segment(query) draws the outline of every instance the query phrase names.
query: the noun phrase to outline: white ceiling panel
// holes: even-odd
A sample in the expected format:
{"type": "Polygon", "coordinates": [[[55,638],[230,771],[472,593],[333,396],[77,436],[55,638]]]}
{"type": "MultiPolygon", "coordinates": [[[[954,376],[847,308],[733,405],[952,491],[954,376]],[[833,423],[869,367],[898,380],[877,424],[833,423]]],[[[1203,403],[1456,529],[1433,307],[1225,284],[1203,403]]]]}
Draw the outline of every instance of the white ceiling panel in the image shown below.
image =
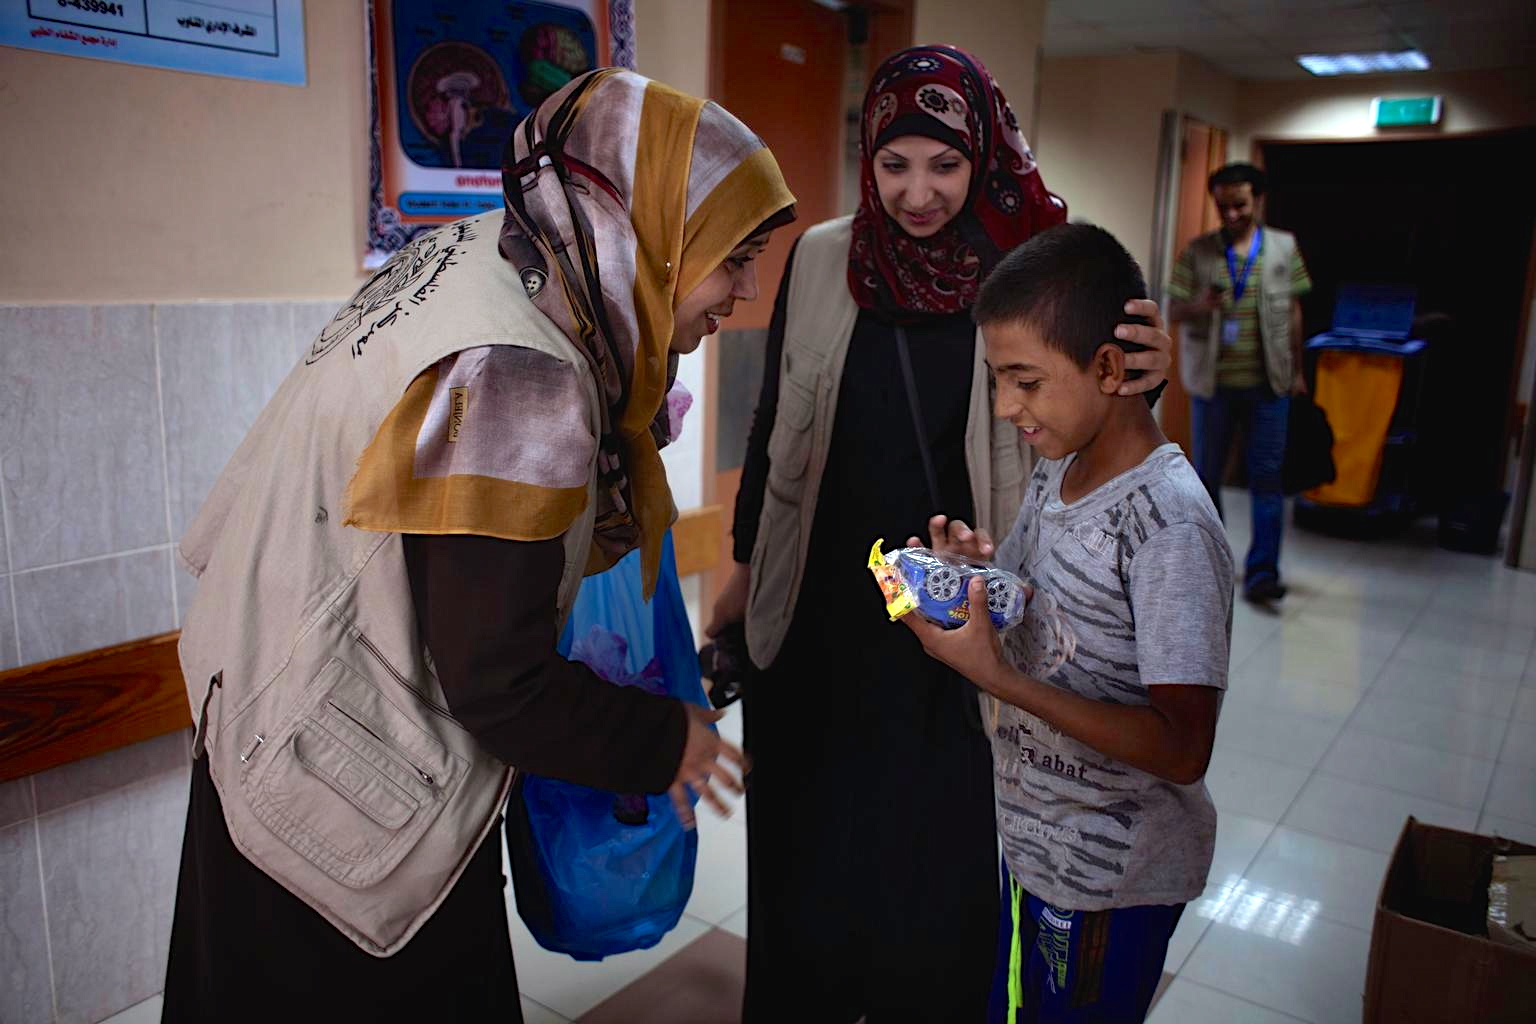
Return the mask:
{"type": "Polygon", "coordinates": [[[1427,52],[1434,67],[1451,70],[1530,66],[1536,75],[1536,0],[1050,0],[1044,46],[1046,55],[1117,53],[1133,50],[1180,49],[1248,78],[1310,77],[1293,63],[1298,54],[1419,48],[1427,52]]]}

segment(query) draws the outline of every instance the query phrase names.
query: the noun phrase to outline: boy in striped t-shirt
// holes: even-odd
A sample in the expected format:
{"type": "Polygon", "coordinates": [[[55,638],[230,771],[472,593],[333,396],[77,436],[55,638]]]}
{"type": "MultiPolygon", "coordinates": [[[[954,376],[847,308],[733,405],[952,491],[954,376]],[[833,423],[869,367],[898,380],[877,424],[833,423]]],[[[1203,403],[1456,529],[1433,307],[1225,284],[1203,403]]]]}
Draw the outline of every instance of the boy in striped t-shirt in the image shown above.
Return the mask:
{"type": "MultiPolygon", "coordinates": [[[[996,381],[996,414],[1012,421],[1039,456],[1019,518],[996,552],[996,565],[1017,573],[1035,588],[1031,607],[1057,605],[1056,633],[1075,642],[1050,644],[1028,623],[1000,637],[986,614],[951,632],[907,615],[927,652],[979,685],[993,753],[997,821],[1004,854],[1004,942],[991,1019],[1016,1024],[1076,1024],[1143,1020],[1160,977],[1168,943],[1184,907],[1206,884],[1214,845],[1216,809],[1202,780],[1213,744],[1221,691],[1226,687],[1233,586],[1232,553],[1205,489],[1178,447],[1166,441],[1142,398],[1118,396],[1127,375],[1121,343],[1112,340],[1127,301],[1146,294],[1135,260],[1108,233],[1089,225],[1066,225],[1044,232],[1005,258],[984,284],[974,311],[996,381]]],[[[934,547],[978,557],[991,554],[991,540],[961,523],[937,518],[930,524],[934,547]]],[[[986,604],[985,585],[976,580],[969,599],[986,604]]]]}

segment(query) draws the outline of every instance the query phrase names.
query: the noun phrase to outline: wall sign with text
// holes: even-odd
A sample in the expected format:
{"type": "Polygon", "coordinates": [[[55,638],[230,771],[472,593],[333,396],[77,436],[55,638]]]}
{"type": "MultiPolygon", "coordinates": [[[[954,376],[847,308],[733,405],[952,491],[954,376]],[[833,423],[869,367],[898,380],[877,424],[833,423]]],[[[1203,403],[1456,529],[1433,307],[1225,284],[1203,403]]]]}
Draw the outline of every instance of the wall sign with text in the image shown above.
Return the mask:
{"type": "Polygon", "coordinates": [[[432,226],[501,207],[500,165],[503,148],[514,127],[544,99],[576,76],[599,66],[633,66],[633,21],[631,0],[531,0],[522,3],[487,0],[373,0],[370,12],[373,194],[365,268],[377,267],[416,234],[432,226]]]}
{"type": "Polygon", "coordinates": [[[306,84],[303,0],[0,0],[0,45],[172,70],[295,85],[306,84]]]}

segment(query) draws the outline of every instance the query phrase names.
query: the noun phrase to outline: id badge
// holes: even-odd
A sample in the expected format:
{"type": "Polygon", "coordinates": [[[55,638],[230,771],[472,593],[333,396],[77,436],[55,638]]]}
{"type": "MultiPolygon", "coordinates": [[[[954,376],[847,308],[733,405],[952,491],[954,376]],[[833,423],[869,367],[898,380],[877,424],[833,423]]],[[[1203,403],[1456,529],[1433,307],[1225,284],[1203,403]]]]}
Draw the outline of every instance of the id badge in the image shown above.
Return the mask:
{"type": "Polygon", "coordinates": [[[1224,318],[1221,323],[1221,343],[1223,347],[1233,347],[1238,343],[1240,332],[1240,324],[1237,318],[1224,318]]]}

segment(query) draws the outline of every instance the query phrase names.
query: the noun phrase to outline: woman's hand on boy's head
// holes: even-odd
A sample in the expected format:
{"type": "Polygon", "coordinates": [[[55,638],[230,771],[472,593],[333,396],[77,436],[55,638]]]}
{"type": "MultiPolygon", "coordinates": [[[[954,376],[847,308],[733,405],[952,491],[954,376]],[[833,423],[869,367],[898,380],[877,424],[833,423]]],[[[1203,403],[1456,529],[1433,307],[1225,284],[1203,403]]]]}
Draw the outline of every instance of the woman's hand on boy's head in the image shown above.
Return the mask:
{"type": "Polygon", "coordinates": [[[1145,371],[1139,378],[1128,380],[1120,387],[1118,394],[1123,397],[1139,394],[1152,390],[1166,380],[1167,370],[1171,367],[1173,340],[1167,332],[1157,303],[1149,299],[1134,299],[1127,302],[1125,312],[1129,315],[1143,317],[1149,321],[1149,325],[1133,324],[1120,324],[1114,332],[1118,339],[1145,346],[1145,351],[1127,353],[1125,359],[1126,369],[1145,371]]]}
{"type": "MultiPolygon", "coordinates": [[[[982,561],[989,561],[995,552],[995,545],[985,529],[972,529],[961,520],[949,518],[943,515],[936,515],[929,520],[930,548],[937,552],[958,555],[982,561]]],[[[917,536],[908,538],[906,547],[922,547],[923,543],[917,536]]]]}
{"type": "Polygon", "coordinates": [[[927,653],[978,685],[993,677],[999,669],[1005,667],[1000,636],[987,611],[986,583],[981,575],[971,577],[967,593],[972,614],[966,624],[956,629],[947,630],[915,613],[909,613],[901,619],[916,635],[927,653]]]}

